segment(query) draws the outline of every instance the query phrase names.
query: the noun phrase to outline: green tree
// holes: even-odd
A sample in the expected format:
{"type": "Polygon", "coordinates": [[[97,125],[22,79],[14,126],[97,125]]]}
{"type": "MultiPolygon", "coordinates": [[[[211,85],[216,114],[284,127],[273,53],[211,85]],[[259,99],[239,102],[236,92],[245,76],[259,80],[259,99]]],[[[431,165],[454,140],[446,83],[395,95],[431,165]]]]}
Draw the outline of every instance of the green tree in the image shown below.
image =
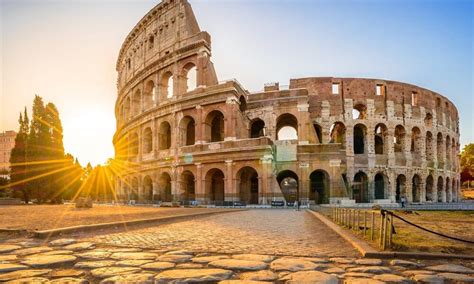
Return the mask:
{"type": "Polygon", "coordinates": [[[470,144],[465,145],[461,153],[460,165],[461,167],[461,183],[463,183],[467,181],[469,182],[473,180],[474,174],[474,144],[470,142],[470,144]]]}
{"type": "Polygon", "coordinates": [[[19,123],[19,131],[15,139],[15,145],[11,152],[10,161],[11,166],[10,169],[11,186],[13,190],[15,196],[22,196],[22,198],[27,205],[30,199],[30,194],[28,185],[27,180],[28,175],[27,150],[27,141],[29,133],[29,120],[26,108],[26,106],[24,112],[23,116],[20,112],[19,123]]]}

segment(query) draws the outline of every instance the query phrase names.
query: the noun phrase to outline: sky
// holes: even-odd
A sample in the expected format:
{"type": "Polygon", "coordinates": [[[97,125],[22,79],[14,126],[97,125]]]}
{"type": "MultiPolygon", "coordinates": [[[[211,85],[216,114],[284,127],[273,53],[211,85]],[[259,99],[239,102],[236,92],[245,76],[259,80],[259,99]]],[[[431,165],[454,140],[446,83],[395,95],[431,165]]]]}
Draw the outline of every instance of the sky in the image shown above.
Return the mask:
{"type": "MultiPolygon", "coordinates": [[[[430,89],[447,97],[457,106],[460,114],[461,146],[474,141],[473,67],[474,63],[473,34],[473,1],[385,0],[255,0],[190,0],[201,29],[210,32],[212,39],[213,60],[219,80],[236,79],[250,91],[262,90],[265,83],[272,82],[288,85],[290,78],[319,76],[377,78],[406,82],[430,89]]],[[[0,0],[0,131],[17,130],[19,112],[27,105],[29,112],[35,94],[42,96],[46,102],[53,102],[58,107],[63,124],[65,150],[77,157],[83,165],[90,161],[94,166],[114,156],[112,139],[115,129],[114,105],[117,96],[115,63],[123,40],[138,21],[160,1],[140,0],[0,0]]]]}

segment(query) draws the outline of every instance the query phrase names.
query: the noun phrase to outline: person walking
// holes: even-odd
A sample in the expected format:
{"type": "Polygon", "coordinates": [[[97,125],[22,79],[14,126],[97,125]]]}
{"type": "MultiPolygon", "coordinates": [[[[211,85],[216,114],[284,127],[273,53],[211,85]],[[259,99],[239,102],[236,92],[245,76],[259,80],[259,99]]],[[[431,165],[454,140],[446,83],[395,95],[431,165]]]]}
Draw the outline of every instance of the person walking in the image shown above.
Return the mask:
{"type": "Polygon", "coordinates": [[[404,208],[405,208],[406,200],[405,196],[402,196],[400,200],[401,204],[401,207],[404,208]]]}

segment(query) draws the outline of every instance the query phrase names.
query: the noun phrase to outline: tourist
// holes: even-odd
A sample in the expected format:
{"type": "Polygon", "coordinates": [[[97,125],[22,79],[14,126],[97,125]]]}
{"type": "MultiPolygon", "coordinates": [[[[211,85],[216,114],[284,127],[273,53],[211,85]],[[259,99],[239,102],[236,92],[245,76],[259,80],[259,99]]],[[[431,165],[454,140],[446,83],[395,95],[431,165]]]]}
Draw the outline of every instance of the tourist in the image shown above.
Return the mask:
{"type": "Polygon", "coordinates": [[[402,196],[400,200],[401,202],[401,207],[404,208],[405,208],[406,199],[405,196],[402,196]]]}

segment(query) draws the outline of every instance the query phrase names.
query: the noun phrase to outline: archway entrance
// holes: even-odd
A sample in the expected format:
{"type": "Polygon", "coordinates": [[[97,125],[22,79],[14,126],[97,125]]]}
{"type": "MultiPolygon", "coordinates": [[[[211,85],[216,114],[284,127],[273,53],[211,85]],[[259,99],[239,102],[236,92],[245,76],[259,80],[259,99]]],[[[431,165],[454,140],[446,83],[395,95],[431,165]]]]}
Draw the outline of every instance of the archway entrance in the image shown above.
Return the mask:
{"type": "Polygon", "coordinates": [[[241,168],[237,174],[237,178],[239,179],[239,199],[247,204],[259,204],[259,196],[258,173],[254,168],[250,167],[241,168]]]}
{"type": "Polygon", "coordinates": [[[151,179],[149,176],[145,176],[145,177],[143,180],[143,199],[146,201],[152,201],[153,199],[153,184],[151,179]]]}
{"type": "Polygon", "coordinates": [[[321,170],[315,170],[310,175],[310,185],[309,200],[314,200],[316,204],[328,204],[330,195],[329,179],[329,175],[325,171],[321,170]]]}
{"type": "Polygon", "coordinates": [[[435,198],[436,195],[434,191],[434,181],[432,176],[430,175],[429,175],[426,180],[425,190],[426,194],[426,201],[430,201],[432,202],[436,201],[435,198]]]}
{"type": "Polygon", "coordinates": [[[439,202],[443,202],[444,190],[443,182],[443,178],[441,176],[438,178],[437,187],[437,201],[439,202]]]}
{"type": "Polygon", "coordinates": [[[162,173],[159,180],[160,196],[161,201],[166,202],[170,202],[172,201],[171,184],[171,178],[169,174],[167,173],[162,173]]]}
{"type": "Polygon", "coordinates": [[[220,206],[224,206],[225,194],[224,173],[219,169],[210,169],[206,175],[205,184],[206,182],[206,193],[209,201],[213,204],[220,206]]]}
{"type": "Polygon", "coordinates": [[[195,200],[195,178],[192,172],[188,171],[184,171],[181,175],[182,189],[182,193],[181,200],[186,204],[190,202],[195,200]]]}
{"type": "Polygon", "coordinates": [[[382,173],[378,173],[375,175],[374,182],[374,194],[375,199],[385,199],[385,179],[383,174],[382,173]]]}
{"type": "Polygon", "coordinates": [[[397,177],[396,184],[396,202],[399,203],[401,199],[401,197],[405,197],[406,199],[406,178],[404,175],[400,175],[397,177]]]}
{"type": "Polygon", "coordinates": [[[367,203],[368,201],[368,180],[367,175],[363,172],[359,172],[354,176],[354,180],[352,186],[352,190],[353,198],[356,202],[357,203],[367,203]]]}
{"type": "Polygon", "coordinates": [[[412,201],[415,202],[420,202],[421,192],[421,177],[420,179],[419,175],[416,174],[413,176],[412,183],[412,201]]]}
{"type": "Polygon", "coordinates": [[[277,180],[284,197],[288,205],[291,206],[295,201],[299,200],[298,195],[299,197],[299,193],[298,178],[297,174],[292,171],[288,170],[284,170],[277,175],[277,180]]]}

